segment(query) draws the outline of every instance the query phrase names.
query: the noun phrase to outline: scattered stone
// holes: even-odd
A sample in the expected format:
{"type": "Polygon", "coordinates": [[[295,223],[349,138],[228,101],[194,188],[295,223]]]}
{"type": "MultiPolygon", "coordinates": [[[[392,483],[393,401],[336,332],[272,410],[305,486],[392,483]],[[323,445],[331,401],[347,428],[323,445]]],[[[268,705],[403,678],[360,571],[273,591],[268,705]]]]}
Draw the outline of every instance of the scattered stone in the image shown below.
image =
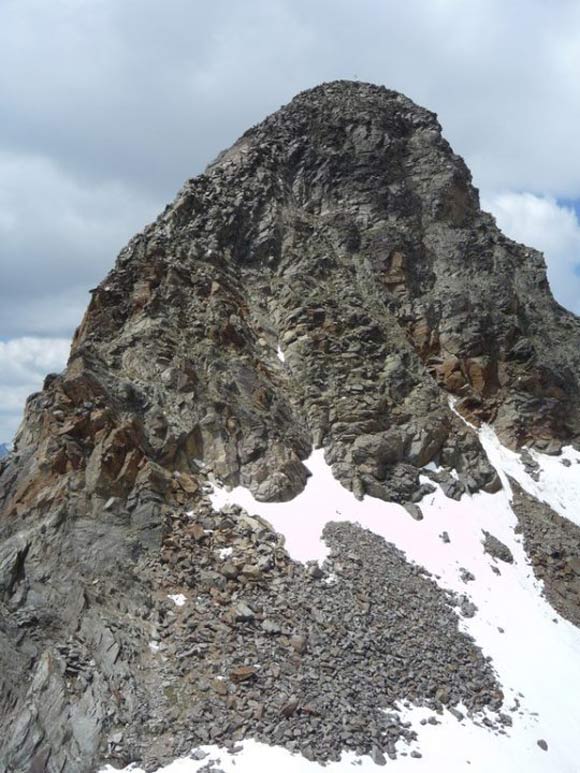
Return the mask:
{"type": "Polygon", "coordinates": [[[370,754],[372,760],[376,765],[381,766],[385,766],[387,762],[382,750],[377,747],[373,747],[370,754]]]}
{"type": "Polygon", "coordinates": [[[245,682],[254,678],[257,673],[257,669],[253,667],[245,666],[239,666],[234,668],[230,672],[230,680],[236,684],[240,683],[245,682]]]}
{"type": "Polygon", "coordinates": [[[293,696],[286,701],[282,707],[281,712],[282,716],[287,718],[293,715],[298,707],[299,703],[297,696],[293,696]]]}
{"type": "Polygon", "coordinates": [[[231,562],[225,561],[222,565],[221,572],[227,579],[234,580],[238,577],[239,571],[236,565],[231,562]]]}
{"type": "Polygon", "coordinates": [[[541,469],[537,461],[534,460],[528,449],[523,449],[520,454],[520,457],[524,467],[525,472],[535,481],[539,481],[541,473],[541,469]]]}
{"type": "Polygon", "coordinates": [[[460,574],[461,580],[465,583],[475,581],[475,577],[470,571],[463,567],[460,567],[460,574]]]}
{"type": "Polygon", "coordinates": [[[243,601],[238,601],[232,610],[231,615],[232,619],[236,622],[248,622],[254,620],[255,614],[253,610],[243,601]]]}
{"type": "Polygon", "coordinates": [[[281,634],[282,630],[281,626],[276,622],[270,619],[264,619],[261,625],[262,628],[266,633],[275,635],[277,634],[281,634]]]}
{"type": "Polygon", "coordinates": [[[219,680],[215,679],[212,683],[213,688],[217,694],[224,696],[228,694],[228,689],[226,684],[223,680],[219,680]]]}
{"type": "Polygon", "coordinates": [[[307,638],[303,635],[296,635],[291,638],[290,643],[292,647],[298,654],[302,654],[306,651],[307,643],[307,638]]]}
{"type": "Polygon", "coordinates": [[[477,606],[467,598],[468,597],[463,596],[460,601],[460,610],[463,616],[467,618],[473,617],[477,611],[477,606]]]}
{"type": "Polygon", "coordinates": [[[496,537],[483,529],[484,538],[484,551],[495,558],[506,563],[513,563],[513,555],[510,549],[496,537]]]}
{"type": "Polygon", "coordinates": [[[308,574],[311,578],[316,580],[324,578],[324,573],[320,566],[319,566],[318,562],[307,562],[307,568],[308,574]]]}
{"type": "Polygon", "coordinates": [[[419,506],[415,504],[411,503],[404,503],[404,507],[414,520],[419,521],[423,520],[423,514],[419,506]]]}

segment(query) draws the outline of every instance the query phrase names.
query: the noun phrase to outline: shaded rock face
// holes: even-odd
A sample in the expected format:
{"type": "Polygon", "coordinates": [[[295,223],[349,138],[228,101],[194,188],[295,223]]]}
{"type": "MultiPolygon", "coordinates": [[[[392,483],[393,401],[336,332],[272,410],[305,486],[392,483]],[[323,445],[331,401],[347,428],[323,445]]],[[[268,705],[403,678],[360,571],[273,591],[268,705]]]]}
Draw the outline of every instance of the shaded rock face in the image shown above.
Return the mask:
{"type": "MultiPolygon", "coordinates": [[[[454,499],[471,490],[495,491],[500,484],[475,435],[449,407],[449,397],[469,422],[492,421],[504,442],[557,452],[563,442],[579,442],[580,321],[553,302],[541,254],[507,240],[480,207],[468,171],[443,138],[435,116],[397,93],[367,84],[336,82],[306,92],[246,134],[199,177],[188,181],[170,206],[122,251],[113,270],[96,289],[75,338],[65,373],[47,376],[42,392],[30,396],[13,454],[0,461],[0,739],[0,762],[9,770],[81,771],[94,769],[98,760],[163,759],[192,743],[180,706],[201,700],[197,683],[187,695],[170,687],[180,670],[171,672],[160,700],[159,669],[149,644],[167,627],[166,592],[186,582],[187,553],[161,560],[183,524],[173,516],[192,508],[214,519],[204,488],[209,472],[228,485],[243,484],[262,500],[288,500],[304,488],[308,472],[303,463],[313,447],[323,445],[336,477],[359,497],[367,494],[410,505],[431,489],[418,479],[421,468],[433,460],[444,469],[430,475],[454,499]],[[174,711],[184,723],[174,736],[167,730],[174,711]]],[[[223,574],[208,557],[190,579],[214,604],[228,606],[234,582],[261,582],[277,563],[253,575],[229,561],[223,574]]],[[[446,621],[445,634],[466,650],[492,707],[499,693],[481,655],[446,621]]],[[[328,723],[331,752],[346,748],[390,750],[378,727],[372,738],[356,728],[343,739],[328,723]]],[[[232,708],[229,686],[220,710],[220,741],[246,726],[275,741],[272,727],[224,719],[232,708]]],[[[304,717],[309,694],[284,694],[283,718],[304,717]]],[[[202,661],[220,636],[220,617],[194,645],[202,661]]],[[[236,613],[244,625],[267,622],[251,607],[265,602],[250,595],[236,613]]],[[[223,668],[252,668],[252,663],[230,663],[225,650],[206,673],[213,678],[223,668]]],[[[469,700],[454,685],[434,684],[449,701],[469,700]]],[[[248,566],[259,566],[269,538],[245,546],[255,553],[248,566]]],[[[293,593],[300,597],[300,570],[286,556],[284,573],[298,577],[293,593]]],[[[413,700],[434,699],[418,676],[413,700]]],[[[261,682],[246,670],[238,672],[237,687],[261,682]]],[[[322,760],[331,753],[305,740],[311,754],[322,760]]],[[[386,580],[399,564],[385,559],[380,565],[386,580]]],[[[282,669],[287,657],[273,649],[272,667],[282,669]]],[[[289,640],[304,634],[290,619],[289,640]]],[[[308,666],[328,673],[329,664],[314,660],[308,666]]]]}

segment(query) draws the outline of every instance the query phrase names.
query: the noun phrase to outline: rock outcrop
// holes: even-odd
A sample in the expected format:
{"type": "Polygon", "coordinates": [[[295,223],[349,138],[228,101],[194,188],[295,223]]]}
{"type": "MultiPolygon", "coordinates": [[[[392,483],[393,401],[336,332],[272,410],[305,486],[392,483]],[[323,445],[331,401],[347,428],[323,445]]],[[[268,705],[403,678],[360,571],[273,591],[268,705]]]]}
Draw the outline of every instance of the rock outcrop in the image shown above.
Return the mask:
{"type": "MultiPolygon", "coordinates": [[[[511,448],[527,444],[549,453],[580,442],[580,321],[553,301],[541,254],[507,239],[481,209],[468,169],[443,138],[435,115],[395,92],[365,83],[335,82],[307,91],[244,135],[200,176],[188,181],[164,212],[125,247],[111,272],[93,292],[64,373],[47,377],[42,391],[30,397],[12,455],[0,461],[0,759],[7,770],[90,771],[102,760],[155,762],[207,737],[232,742],[248,731],[278,742],[289,742],[286,731],[313,722],[328,740],[322,746],[307,729],[292,736],[295,747],[320,760],[335,756],[342,748],[387,751],[404,729],[393,719],[390,731],[361,699],[358,706],[368,729],[327,716],[349,681],[335,656],[315,656],[294,637],[320,638],[319,647],[329,646],[316,619],[305,624],[291,614],[292,600],[305,598],[315,580],[289,559],[267,528],[258,540],[238,512],[227,526],[247,560],[221,562],[196,548],[224,517],[212,512],[204,489],[210,474],[227,485],[245,485],[261,500],[288,500],[303,490],[308,472],[303,463],[313,447],[322,446],[337,478],[360,498],[366,494],[412,506],[432,488],[419,477],[430,461],[443,469],[430,473],[451,497],[501,486],[474,433],[448,405],[473,424],[489,421],[511,448]],[[175,623],[187,652],[160,681],[155,645],[175,623]],[[202,616],[176,617],[165,595],[176,584],[194,587],[207,608],[202,616]],[[251,647],[272,661],[262,682],[250,662],[233,662],[229,647],[251,647]],[[322,710],[313,705],[308,685],[324,673],[331,683],[322,710]],[[308,672],[303,691],[292,692],[292,674],[308,672]],[[287,601],[270,616],[279,584],[287,601]],[[217,676],[224,670],[231,675],[226,688],[217,676]],[[181,514],[196,512],[189,526],[181,514]]],[[[482,654],[457,629],[456,618],[441,613],[431,663],[437,675],[444,649],[456,674],[467,668],[471,693],[416,669],[415,681],[397,683],[398,695],[409,699],[499,709],[502,694],[482,654]]],[[[386,579],[391,572],[423,587],[427,605],[446,605],[445,597],[396,555],[378,551],[376,558],[386,579]]],[[[356,664],[367,663],[368,680],[374,678],[365,637],[353,643],[356,664]]],[[[318,594],[321,616],[332,616],[332,591],[318,594]]],[[[345,551],[348,530],[340,525],[327,538],[345,551]]],[[[349,586],[367,594],[368,578],[360,571],[349,586]]],[[[373,617],[353,596],[351,615],[373,617]]],[[[396,602],[394,615],[409,613],[403,597],[396,602]]],[[[362,546],[371,536],[349,535],[362,546]]]]}
{"type": "Polygon", "coordinates": [[[515,481],[510,481],[514,492],[513,509],[517,516],[525,547],[537,579],[543,582],[544,593],[552,606],[565,618],[580,627],[580,527],[573,522],[557,514],[545,502],[539,502],[523,490],[515,481]]]}

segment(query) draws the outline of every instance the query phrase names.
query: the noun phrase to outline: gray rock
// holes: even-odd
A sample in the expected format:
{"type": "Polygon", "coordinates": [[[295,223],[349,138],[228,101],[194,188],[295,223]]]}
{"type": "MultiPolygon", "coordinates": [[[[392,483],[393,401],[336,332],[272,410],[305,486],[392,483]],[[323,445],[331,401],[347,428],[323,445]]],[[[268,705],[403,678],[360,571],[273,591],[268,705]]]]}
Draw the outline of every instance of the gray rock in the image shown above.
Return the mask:
{"type": "Polygon", "coordinates": [[[255,614],[253,610],[243,601],[239,601],[232,609],[232,619],[237,622],[246,622],[251,621],[255,618],[255,614]]]}
{"type": "Polygon", "coordinates": [[[370,755],[372,760],[376,765],[381,766],[386,765],[386,759],[381,749],[374,746],[370,755]]]}
{"type": "Polygon", "coordinates": [[[262,629],[267,633],[272,634],[280,634],[282,631],[282,627],[276,622],[270,619],[265,619],[261,625],[262,629]]]}
{"type": "Polygon", "coordinates": [[[404,506],[407,511],[411,516],[414,520],[419,521],[423,520],[423,514],[419,506],[411,503],[405,503],[404,506]]]}
{"type": "Polygon", "coordinates": [[[506,563],[513,563],[513,555],[510,549],[495,536],[484,530],[483,533],[485,538],[484,541],[484,551],[495,558],[506,563]]]}
{"type": "Polygon", "coordinates": [[[291,638],[290,643],[292,647],[298,654],[302,654],[306,651],[307,645],[307,637],[303,635],[296,635],[291,638]]]}

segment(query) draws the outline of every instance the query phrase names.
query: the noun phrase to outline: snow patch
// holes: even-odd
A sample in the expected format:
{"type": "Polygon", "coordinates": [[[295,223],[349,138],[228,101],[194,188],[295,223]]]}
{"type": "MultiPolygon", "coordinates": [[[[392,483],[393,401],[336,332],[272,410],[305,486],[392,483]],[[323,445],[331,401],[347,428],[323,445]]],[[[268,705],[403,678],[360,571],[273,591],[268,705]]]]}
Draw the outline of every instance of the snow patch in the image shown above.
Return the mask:
{"type": "Polygon", "coordinates": [[[278,343],[277,350],[277,356],[279,360],[283,363],[285,363],[285,356],[279,344],[278,343]]]}
{"type": "MultiPolygon", "coordinates": [[[[474,638],[485,654],[490,656],[504,690],[506,711],[522,703],[522,709],[511,712],[514,725],[505,737],[470,721],[459,724],[451,715],[432,731],[431,726],[417,727],[423,760],[411,760],[414,769],[457,771],[488,771],[491,763],[504,773],[523,768],[530,773],[578,773],[580,705],[576,697],[580,688],[580,631],[557,614],[542,596],[542,584],[536,580],[516,530],[517,520],[510,503],[511,493],[508,487],[495,494],[464,495],[459,502],[446,497],[439,487],[420,502],[424,520],[415,522],[403,507],[366,496],[361,503],[335,479],[320,450],[315,450],[306,464],[312,474],[302,494],[287,503],[258,503],[247,490],[240,487],[228,492],[217,488],[211,496],[215,508],[234,503],[265,518],[285,539],[286,550],[298,561],[325,560],[329,551],[322,539],[323,528],[329,521],[351,521],[375,532],[404,551],[409,559],[426,568],[442,587],[468,597],[479,609],[473,618],[460,619],[460,627],[474,638]],[[488,531],[509,547],[514,557],[514,564],[497,563],[482,550],[482,530],[488,531]],[[462,579],[462,567],[472,573],[476,579],[466,584],[462,579]],[[537,739],[545,739],[550,747],[547,753],[537,746],[537,739]],[[446,530],[451,541],[445,544],[438,535],[446,530]],[[500,568],[500,576],[492,572],[492,565],[500,568]]],[[[505,473],[513,474],[513,458],[486,427],[479,434],[492,462],[506,483],[505,473]]],[[[570,468],[554,466],[552,456],[541,459],[544,491],[562,491],[550,477],[570,468]]],[[[314,771],[312,764],[299,761],[292,770],[314,771]]],[[[522,485],[530,491],[530,476],[522,476],[522,485]]],[[[405,757],[392,764],[404,771],[405,757]]]]}
{"type": "MultiPolygon", "coordinates": [[[[329,551],[322,539],[323,528],[329,521],[351,521],[375,532],[404,551],[409,559],[425,567],[442,587],[468,597],[479,609],[474,617],[461,619],[459,624],[491,658],[505,693],[504,709],[514,723],[504,734],[482,725],[483,715],[460,721],[447,710],[437,717],[437,724],[420,724],[434,714],[426,708],[406,706],[400,713],[418,733],[418,742],[410,746],[398,742],[399,759],[387,763],[397,771],[462,773],[467,770],[476,773],[510,773],[520,769],[530,773],[578,773],[580,769],[580,701],[580,631],[557,614],[542,596],[542,584],[537,581],[522,546],[522,539],[514,532],[518,521],[512,509],[508,473],[528,491],[567,517],[577,516],[580,503],[580,478],[577,452],[567,448],[561,458],[531,453],[542,469],[539,483],[534,481],[524,470],[520,457],[502,446],[491,428],[485,426],[479,432],[480,440],[502,479],[505,489],[495,494],[464,495],[459,502],[446,498],[440,488],[420,501],[424,519],[416,522],[402,506],[367,497],[361,503],[335,479],[320,450],[315,451],[306,463],[312,474],[303,493],[287,503],[258,503],[247,490],[239,487],[229,492],[216,487],[210,497],[215,508],[234,503],[265,518],[285,537],[287,550],[296,561],[325,560],[329,551]],[[488,531],[509,547],[514,557],[513,565],[495,561],[482,550],[482,530],[488,531]],[[476,579],[467,584],[462,580],[462,568],[472,573],[476,579]],[[549,744],[547,753],[537,745],[541,738],[549,744]],[[423,755],[419,760],[408,756],[413,749],[423,755]],[[445,531],[451,541],[444,543],[440,536],[445,531]],[[562,464],[561,459],[570,459],[570,468],[562,464]]],[[[340,762],[322,766],[281,748],[245,740],[242,751],[234,755],[210,745],[201,749],[206,755],[202,760],[182,758],[159,770],[165,773],[196,773],[211,759],[226,773],[346,773],[354,765],[364,773],[377,770],[370,758],[344,753],[340,762]]],[[[331,573],[322,582],[333,582],[331,573]]]]}
{"type": "Polygon", "coordinates": [[[580,453],[569,446],[562,449],[561,455],[553,456],[540,453],[533,449],[527,449],[531,457],[539,466],[539,481],[534,480],[526,471],[520,455],[502,445],[492,427],[484,424],[479,432],[479,437],[491,463],[497,470],[505,487],[510,490],[508,475],[514,479],[531,495],[547,504],[560,515],[580,525],[580,453]]]}
{"type": "Polygon", "coordinates": [[[180,607],[184,606],[185,603],[187,599],[186,598],[183,594],[168,594],[168,598],[174,602],[176,606],[180,607]]]}

